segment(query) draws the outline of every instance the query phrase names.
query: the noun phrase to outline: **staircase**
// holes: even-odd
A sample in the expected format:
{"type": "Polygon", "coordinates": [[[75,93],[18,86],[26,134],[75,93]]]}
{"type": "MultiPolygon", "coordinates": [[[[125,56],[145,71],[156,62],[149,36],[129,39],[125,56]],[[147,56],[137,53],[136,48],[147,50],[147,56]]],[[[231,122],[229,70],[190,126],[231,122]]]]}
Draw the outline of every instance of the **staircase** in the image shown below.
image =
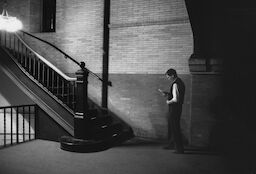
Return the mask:
{"type": "Polygon", "coordinates": [[[114,146],[118,145],[127,140],[133,137],[133,132],[130,128],[114,120],[110,115],[107,110],[97,109],[89,109],[87,113],[86,117],[80,117],[76,116],[74,119],[74,123],[75,127],[74,137],[66,136],[61,137],[60,142],[61,140],[61,148],[68,151],[81,152],[94,152],[104,150],[114,146]]]}
{"type": "MultiPolygon", "coordinates": [[[[17,85],[21,87],[34,101],[41,108],[71,135],[59,137],[61,149],[74,152],[92,152],[104,150],[120,144],[133,137],[133,130],[125,123],[116,119],[108,109],[100,107],[88,98],[87,90],[88,80],[88,76],[91,75],[102,81],[102,79],[86,68],[83,62],[79,63],[55,46],[22,30],[22,33],[9,33],[1,31],[0,34],[0,45],[1,43],[0,53],[1,57],[5,57],[1,65],[7,72],[19,82],[17,85]],[[32,49],[22,40],[22,34],[25,34],[48,44],[52,46],[67,58],[69,58],[81,68],[81,69],[76,72],[76,78],[68,77],[52,64],[32,49]]],[[[109,86],[112,84],[109,81],[109,86]]]]}

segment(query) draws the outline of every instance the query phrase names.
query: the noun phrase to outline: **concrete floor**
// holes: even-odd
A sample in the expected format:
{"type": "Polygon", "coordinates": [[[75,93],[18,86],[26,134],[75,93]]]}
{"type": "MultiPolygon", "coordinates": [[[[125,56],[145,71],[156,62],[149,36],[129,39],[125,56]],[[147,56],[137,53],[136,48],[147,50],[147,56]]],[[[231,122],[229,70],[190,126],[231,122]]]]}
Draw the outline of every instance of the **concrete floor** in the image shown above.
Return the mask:
{"type": "Polygon", "coordinates": [[[76,153],[64,151],[60,149],[60,144],[56,142],[41,140],[35,140],[30,142],[24,143],[1,149],[0,150],[0,174],[246,174],[244,166],[244,159],[227,158],[221,155],[201,151],[191,150],[187,150],[185,154],[176,154],[171,150],[164,150],[162,144],[150,142],[143,142],[129,143],[100,152],[90,153],[76,153]]]}

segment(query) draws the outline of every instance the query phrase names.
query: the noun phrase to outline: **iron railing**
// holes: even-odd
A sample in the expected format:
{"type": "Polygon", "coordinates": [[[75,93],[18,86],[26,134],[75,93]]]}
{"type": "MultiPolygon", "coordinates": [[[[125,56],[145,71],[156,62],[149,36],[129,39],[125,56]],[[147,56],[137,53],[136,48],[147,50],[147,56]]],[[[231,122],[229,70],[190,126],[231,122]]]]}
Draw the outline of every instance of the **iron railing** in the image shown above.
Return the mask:
{"type": "Polygon", "coordinates": [[[0,147],[2,146],[4,147],[8,145],[11,145],[32,140],[36,138],[36,128],[37,110],[37,106],[35,105],[21,105],[17,106],[12,106],[0,107],[0,147]]]}

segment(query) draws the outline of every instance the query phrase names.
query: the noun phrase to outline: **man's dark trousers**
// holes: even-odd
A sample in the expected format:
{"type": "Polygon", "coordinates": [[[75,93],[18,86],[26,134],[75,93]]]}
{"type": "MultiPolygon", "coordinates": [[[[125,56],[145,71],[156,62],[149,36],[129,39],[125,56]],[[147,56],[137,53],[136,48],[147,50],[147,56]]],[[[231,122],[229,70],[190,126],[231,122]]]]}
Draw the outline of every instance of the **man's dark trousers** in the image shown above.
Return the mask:
{"type": "MultiPolygon", "coordinates": [[[[175,147],[178,153],[179,152],[183,152],[184,150],[182,136],[180,126],[180,121],[182,110],[182,104],[177,103],[173,104],[175,103],[169,105],[168,125],[169,141],[174,141],[175,147]]],[[[172,143],[174,142],[169,142],[172,143]]]]}

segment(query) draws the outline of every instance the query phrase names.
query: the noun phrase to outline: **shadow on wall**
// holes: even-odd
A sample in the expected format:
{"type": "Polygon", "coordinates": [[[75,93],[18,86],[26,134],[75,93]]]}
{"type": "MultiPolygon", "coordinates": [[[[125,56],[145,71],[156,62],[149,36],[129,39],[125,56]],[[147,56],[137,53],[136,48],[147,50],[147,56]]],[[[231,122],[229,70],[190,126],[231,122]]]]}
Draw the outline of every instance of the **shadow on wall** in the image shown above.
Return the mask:
{"type": "MultiPolygon", "coordinates": [[[[134,132],[135,136],[147,138],[166,140],[167,138],[167,118],[168,106],[166,105],[165,98],[159,93],[158,88],[165,90],[169,90],[169,85],[162,74],[111,74],[110,78],[114,86],[109,88],[109,108],[118,118],[123,120],[126,123],[131,126],[134,132]]],[[[185,139],[188,139],[188,135],[189,131],[187,131],[188,127],[189,115],[187,115],[189,111],[189,102],[188,100],[184,107],[183,119],[182,123],[184,127],[185,139]]],[[[190,78],[183,76],[184,77],[189,90],[189,82],[190,78]]]]}

